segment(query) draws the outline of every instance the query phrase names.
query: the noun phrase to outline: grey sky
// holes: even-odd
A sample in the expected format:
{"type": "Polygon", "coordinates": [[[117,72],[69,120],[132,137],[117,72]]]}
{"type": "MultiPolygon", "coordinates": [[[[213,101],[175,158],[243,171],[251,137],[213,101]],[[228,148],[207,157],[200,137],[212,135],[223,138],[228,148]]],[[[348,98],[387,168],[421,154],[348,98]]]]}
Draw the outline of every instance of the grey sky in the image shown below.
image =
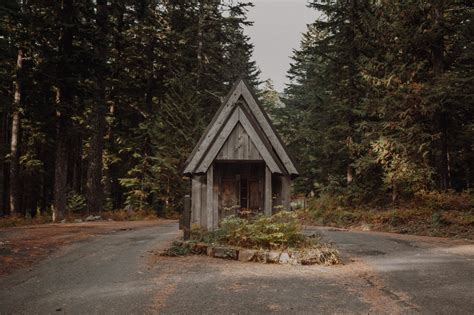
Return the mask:
{"type": "Polygon", "coordinates": [[[315,10],[306,7],[307,0],[252,0],[255,6],[249,10],[248,16],[250,21],[254,21],[254,25],[246,29],[246,32],[250,37],[255,46],[254,57],[262,73],[261,77],[264,81],[269,78],[273,80],[276,90],[283,91],[285,85],[288,81],[286,77],[286,73],[289,68],[291,60],[292,50],[299,47],[302,33],[306,31],[306,24],[313,22],[317,15],[315,10]]]}

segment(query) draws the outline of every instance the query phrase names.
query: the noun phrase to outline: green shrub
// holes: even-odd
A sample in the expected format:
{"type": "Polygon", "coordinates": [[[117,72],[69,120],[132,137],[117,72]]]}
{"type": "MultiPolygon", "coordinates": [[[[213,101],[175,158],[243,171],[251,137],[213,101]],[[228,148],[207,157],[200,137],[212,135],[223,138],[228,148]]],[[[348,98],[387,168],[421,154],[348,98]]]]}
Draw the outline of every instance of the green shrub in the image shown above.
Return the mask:
{"type": "Polygon", "coordinates": [[[86,200],[84,196],[76,193],[72,191],[68,193],[67,198],[67,208],[70,213],[78,213],[84,211],[86,208],[86,200]]]}
{"type": "Polygon", "coordinates": [[[282,211],[272,216],[261,216],[251,219],[245,219],[232,216],[227,217],[222,221],[219,229],[213,232],[205,233],[196,230],[191,233],[191,237],[196,240],[208,243],[226,244],[227,245],[258,249],[277,249],[296,248],[303,247],[310,244],[311,240],[304,235],[297,215],[294,212],[282,211]]]}
{"type": "Polygon", "coordinates": [[[171,246],[165,251],[165,255],[168,256],[176,257],[179,256],[185,256],[190,254],[191,253],[191,249],[189,247],[185,246],[178,242],[173,242],[171,246]]]}

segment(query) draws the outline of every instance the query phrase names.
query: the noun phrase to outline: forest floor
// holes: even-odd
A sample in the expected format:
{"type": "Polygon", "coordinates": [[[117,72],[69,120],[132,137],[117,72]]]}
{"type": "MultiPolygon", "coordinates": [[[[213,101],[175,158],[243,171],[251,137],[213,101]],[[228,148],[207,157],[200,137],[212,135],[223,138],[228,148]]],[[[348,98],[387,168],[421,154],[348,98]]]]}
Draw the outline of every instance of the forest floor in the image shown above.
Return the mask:
{"type": "Polygon", "coordinates": [[[308,200],[309,205],[308,209],[298,211],[303,223],[312,225],[329,226],[355,230],[388,232],[395,233],[474,240],[474,195],[467,193],[426,193],[417,195],[410,199],[393,204],[389,202],[376,204],[362,203],[358,206],[351,207],[341,205],[340,196],[322,195],[321,197],[308,200]]]}
{"type": "Polygon", "coordinates": [[[113,221],[89,222],[69,224],[42,224],[18,227],[0,228],[0,276],[8,274],[18,269],[29,268],[35,263],[43,259],[61,247],[71,244],[75,242],[84,241],[95,236],[114,233],[122,231],[133,230],[137,228],[149,227],[165,221],[156,219],[155,220],[137,221],[113,221]]]}
{"type": "Polygon", "coordinates": [[[466,211],[458,211],[454,210],[438,212],[435,212],[429,209],[405,208],[401,209],[380,210],[376,209],[327,209],[315,211],[301,211],[300,216],[304,224],[336,227],[362,231],[373,231],[439,237],[474,240],[474,210],[466,211]]]}
{"type": "Polygon", "coordinates": [[[469,241],[374,232],[348,231],[334,228],[306,227],[306,233],[321,233],[326,241],[332,241],[341,252],[344,264],[333,266],[307,266],[273,265],[222,260],[204,256],[164,257],[159,254],[181,235],[176,222],[163,220],[156,222],[124,222],[103,234],[70,244],[52,252],[48,257],[31,268],[0,277],[0,313],[31,314],[85,314],[184,314],[188,313],[203,314],[217,313],[222,314],[286,314],[290,313],[311,314],[357,313],[396,314],[424,313],[467,314],[474,309],[472,286],[474,282],[474,242],[469,241]]]}

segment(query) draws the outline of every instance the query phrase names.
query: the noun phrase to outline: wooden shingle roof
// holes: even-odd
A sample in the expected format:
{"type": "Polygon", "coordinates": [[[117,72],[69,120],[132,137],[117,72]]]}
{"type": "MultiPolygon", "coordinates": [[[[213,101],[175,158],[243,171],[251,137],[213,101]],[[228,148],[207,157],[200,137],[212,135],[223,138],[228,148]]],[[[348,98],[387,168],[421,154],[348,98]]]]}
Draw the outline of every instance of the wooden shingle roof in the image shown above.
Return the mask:
{"type": "Polygon", "coordinates": [[[188,176],[194,174],[204,174],[215,159],[223,145],[237,124],[240,124],[245,130],[263,158],[272,173],[288,175],[295,177],[299,175],[296,164],[290,156],[285,145],[274,128],[268,116],[258,102],[249,85],[245,80],[240,79],[234,85],[197,144],[186,162],[183,173],[188,176]]]}

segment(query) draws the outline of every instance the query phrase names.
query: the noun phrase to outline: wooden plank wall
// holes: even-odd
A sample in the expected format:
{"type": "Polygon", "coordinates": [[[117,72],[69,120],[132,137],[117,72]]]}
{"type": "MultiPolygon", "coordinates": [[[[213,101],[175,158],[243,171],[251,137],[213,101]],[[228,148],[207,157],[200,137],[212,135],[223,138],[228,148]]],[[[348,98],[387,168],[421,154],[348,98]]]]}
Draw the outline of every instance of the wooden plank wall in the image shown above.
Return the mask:
{"type": "Polygon", "coordinates": [[[207,215],[206,211],[204,211],[207,207],[207,176],[201,176],[195,175],[192,179],[192,192],[191,196],[192,200],[191,211],[192,209],[191,218],[191,223],[203,227],[207,227],[207,215]]]}
{"type": "Polygon", "coordinates": [[[290,192],[291,186],[291,180],[289,176],[282,176],[281,179],[281,184],[282,182],[281,189],[281,200],[283,208],[283,209],[288,211],[291,210],[290,207],[290,198],[291,190],[290,192]]]}
{"type": "Polygon", "coordinates": [[[273,209],[279,207],[283,207],[283,210],[290,210],[291,182],[290,176],[283,176],[272,174],[272,184],[273,194],[276,198],[273,201],[273,209]]]}
{"type": "MultiPolygon", "coordinates": [[[[192,180],[192,224],[197,224],[204,228],[211,230],[217,228],[220,217],[218,213],[222,213],[222,208],[221,189],[223,179],[236,178],[238,172],[244,174],[250,180],[257,180],[262,191],[262,207],[265,214],[270,215],[274,212],[274,208],[282,205],[284,210],[290,210],[291,177],[287,176],[283,176],[272,174],[268,166],[260,167],[248,174],[245,166],[231,163],[227,164],[212,164],[205,176],[194,176],[192,180]],[[278,196],[275,200],[272,199],[274,193],[278,196]]],[[[238,199],[238,186],[237,189],[235,198],[238,199]]]]}
{"type": "Polygon", "coordinates": [[[194,175],[192,179],[192,186],[191,195],[192,199],[191,212],[191,224],[195,224],[200,225],[201,223],[201,210],[202,204],[201,183],[201,176],[194,175]]]}
{"type": "Polygon", "coordinates": [[[270,169],[267,167],[265,167],[265,180],[264,207],[264,211],[265,215],[272,215],[272,175],[270,169]]]}
{"type": "Polygon", "coordinates": [[[245,130],[240,123],[238,123],[221,149],[216,159],[219,160],[263,160],[257,148],[245,130]]]}
{"type": "Polygon", "coordinates": [[[213,173],[214,168],[212,164],[208,170],[206,175],[207,177],[207,207],[204,208],[207,216],[206,228],[209,230],[213,230],[214,218],[213,219],[214,210],[213,212],[214,190],[214,171],[213,173]]]}

